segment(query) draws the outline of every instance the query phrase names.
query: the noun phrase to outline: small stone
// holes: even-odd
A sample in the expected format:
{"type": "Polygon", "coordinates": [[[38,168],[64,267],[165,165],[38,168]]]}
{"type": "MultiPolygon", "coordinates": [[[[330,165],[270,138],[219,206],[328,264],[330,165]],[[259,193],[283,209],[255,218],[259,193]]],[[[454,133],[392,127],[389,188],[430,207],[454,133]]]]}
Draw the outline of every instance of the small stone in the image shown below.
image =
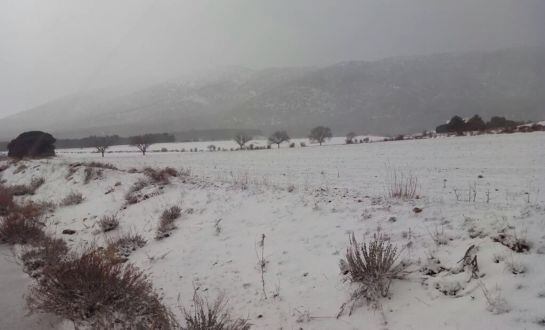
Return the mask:
{"type": "Polygon", "coordinates": [[[398,219],[394,216],[391,217],[387,220],[390,222],[396,222],[397,220],[398,219]]]}
{"type": "Polygon", "coordinates": [[[416,213],[420,213],[424,210],[422,208],[416,207],[414,209],[413,207],[413,212],[416,213]]]}
{"type": "Polygon", "coordinates": [[[71,229],[66,229],[62,231],[62,234],[68,235],[72,235],[76,233],[76,231],[71,229]]]}

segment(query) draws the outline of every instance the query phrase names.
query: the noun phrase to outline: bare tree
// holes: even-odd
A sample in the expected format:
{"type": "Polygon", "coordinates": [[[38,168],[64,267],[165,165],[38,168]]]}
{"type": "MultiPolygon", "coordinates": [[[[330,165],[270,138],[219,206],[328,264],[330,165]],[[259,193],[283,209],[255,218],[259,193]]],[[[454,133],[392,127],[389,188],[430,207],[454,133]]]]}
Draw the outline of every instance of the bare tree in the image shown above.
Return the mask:
{"type": "Polygon", "coordinates": [[[244,133],[240,132],[238,133],[237,133],[233,139],[239,146],[242,149],[246,143],[252,140],[252,137],[244,133]]]}
{"type": "Polygon", "coordinates": [[[130,141],[130,145],[134,146],[140,150],[143,154],[145,157],[145,154],[149,146],[152,144],[149,138],[145,135],[139,135],[141,136],[137,136],[131,137],[130,141]]]}
{"type": "Polygon", "coordinates": [[[309,138],[312,141],[318,142],[321,146],[326,139],[330,139],[332,137],[332,133],[330,127],[319,126],[312,129],[309,138]]]}
{"type": "Polygon", "coordinates": [[[290,138],[286,131],[277,131],[273,133],[268,139],[271,144],[277,144],[277,145],[279,149],[280,144],[284,142],[289,142],[290,138]]]}
{"type": "Polygon", "coordinates": [[[351,144],[355,141],[353,141],[356,136],[357,135],[353,132],[351,132],[346,135],[345,140],[346,144],[351,144]]]}
{"type": "Polygon", "coordinates": [[[112,144],[112,142],[110,138],[106,137],[96,137],[95,140],[95,147],[97,150],[97,151],[101,153],[101,154],[103,158],[106,151],[112,144]]]}

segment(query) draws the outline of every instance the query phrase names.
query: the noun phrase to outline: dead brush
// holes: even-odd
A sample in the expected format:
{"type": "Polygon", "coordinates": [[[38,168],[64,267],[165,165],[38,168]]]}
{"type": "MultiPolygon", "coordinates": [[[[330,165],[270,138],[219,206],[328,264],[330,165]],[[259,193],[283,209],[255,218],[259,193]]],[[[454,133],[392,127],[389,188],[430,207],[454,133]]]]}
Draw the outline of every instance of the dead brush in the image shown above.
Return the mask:
{"type": "Polygon", "coordinates": [[[156,234],[156,239],[160,239],[165,238],[170,236],[171,231],[176,228],[175,224],[175,220],[179,218],[181,214],[181,208],[177,206],[173,206],[163,211],[162,215],[161,215],[159,223],[156,234]]]}
{"type": "Polygon", "coordinates": [[[251,326],[246,319],[233,319],[228,308],[228,302],[223,295],[220,296],[211,304],[204,298],[198,294],[197,290],[195,290],[193,296],[191,309],[181,308],[186,325],[180,328],[184,330],[249,330],[251,326]]]}
{"type": "Polygon", "coordinates": [[[30,183],[31,184],[25,185],[14,185],[10,187],[9,188],[9,189],[14,196],[33,195],[34,195],[37,189],[45,183],[45,179],[42,177],[38,177],[40,178],[33,178],[30,183]]]}
{"type": "Polygon", "coordinates": [[[14,207],[15,205],[13,198],[13,194],[6,188],[4,186],[0,185],[0,216],[4,216],[9,214],[14,207]]]}
{"type": "Polygon", "coordinates": [[[100,162],[93,161],[85,163],[85,166],[89,167],[107,169],[114,170],[118,170],[118,168],[112,164],[110,163],[106,163],[100,162]]]}
{"type": "Polygon", "coordinates": [[[140,248],[144,247],[147,242],[141,235],[128,233],[115,238],[108,239],[106,248],[105,253],[109,255],[115,259],[121,262],[127,261],[130,254],[140,248]]]}
{"type": "Polygon", "coordinates": [[[60,203],[61,206],[68,206],[77,205],[82,203],[84,199],[82,194],[78,192],[72,192],[66,196],[60,203]]]}
{"type": "Polygon", "coordinates": [[[41,276],[41,271],[44,267],[53,265],[61,261],[65,257],[68,252],[68,248],[64,240],[52,238],[46,235],[37,246],[24,248],[20,257],[23,265],[23,271],[32,277],[36,278],[41,276]]]}
{"type": "Polygon", "coordinates": [[[391,283],[395,279],[403,279],[408,273],[406,269],[408,265],[398,262],[399,254],[397,249],[384,235],[377,233],[369,243],[360,244],[355,238],[354,234],[350,235],[349,244],[346,254],[346,260],[341,260],[341,270],[343,274],[347,276],[350,282],[358,284],[358,288],[352,294],[348,302],[344,303],[341,308],[337,317],[340,317],[344,312],[345,308],[349,305],[349,315],[352,315],[353,310],[363,302],[376,304],[381,297],[387,297],[391,283]]]}
{"type": "Polygon", "coordinates": [[[413,199],[418,198],[418,178],[411,174],[407,174],[400,170],[394,169],[389,172],[386,184],[386,188],[388,197],[398,199],[413,199]]]}
{"type": "Polygon", "coordinates": [[[24,217],[19,213],[13,213],[0,219],[0,242],[6,243],[11,245],[18,244],[26,244],[35,245],[39,243],[45,236],[41,223],[34,219],[24,217]]]}
{"type": "Polygon", "coordinates": [[[59,262],[44,267],[36,283],[31,289],[27,298],[27,303],[31,311],[38,312],[52,313],[72,321],[76,327],[87,327],[97,329],[178,329],[178,324],[170,310],[162,304],[158,295],[154,291],[151,283],[147,276],[135,266],[127,263],[123,264],[111,262],[95,251],[86,251],[78,255],[73,255],[59,262]]]}
{"type": "Polygon", "coordinates": [[[170,178],[179,176],[179,174],[177,170],[171,167],[166,167],[162,169],[154,169],[150,167],[146,167],[143,171],[146,176],[153,182],[159,184],[169,184],[170,182],[170,178]]]}
{"type": "Polygon", "coordinates": [[[99,221],[99,225],[101,229],[104,233],[107,232],[111,231],[115,229],[119,226],[119,220],[116,215],[111,215],[107,216],[103,216],[99,221]]]}
{"type": "Polygon", "coordinates": [[[125,199],[128,204],[135,204],[139,202],[139,198],[138,193],[149,185],[151,183],[147,180],[143,179],[139,179],[131,186],[125,195],[125,199]]]}

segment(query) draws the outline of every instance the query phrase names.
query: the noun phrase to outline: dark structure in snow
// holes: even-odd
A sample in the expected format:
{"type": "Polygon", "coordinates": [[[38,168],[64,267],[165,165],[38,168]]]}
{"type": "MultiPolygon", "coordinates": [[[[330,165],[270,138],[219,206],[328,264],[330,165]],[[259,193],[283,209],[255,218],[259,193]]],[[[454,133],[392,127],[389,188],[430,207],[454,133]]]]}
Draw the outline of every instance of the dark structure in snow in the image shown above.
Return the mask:
{"type": "Polygon", "coordinates": [[[21,134],[15,139],[10,141],[8,145],[8,156],[16,158],[31,157],[47,157],[55,155],[55,148],[54,144],[56,140],[51,134],[40,131],[29,131],[21,134]]]}

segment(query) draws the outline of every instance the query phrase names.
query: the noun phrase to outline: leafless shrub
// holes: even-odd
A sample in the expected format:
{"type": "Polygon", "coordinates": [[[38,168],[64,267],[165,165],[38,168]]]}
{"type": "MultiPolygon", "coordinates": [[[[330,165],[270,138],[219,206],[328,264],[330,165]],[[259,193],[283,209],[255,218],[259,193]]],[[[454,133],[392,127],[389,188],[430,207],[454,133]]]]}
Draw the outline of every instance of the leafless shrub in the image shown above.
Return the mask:
{"type": "Polygon", "coordinates": [[[355,238],[354,234],[350,235],[349,246],[347,249],[346,260],[341,260],[341,269],[351,282],[358,284],[357,290],[353,292],[349,301],[343,304],[337,317],[340,317],[349,303],[349,316],[354,309],[364,301],[376,304],[379,299],[388,295],[391,282],[395,279],[400,279],[407,275],[406,269],[407,264],[397,262],[399,255],[397,248],[383,235],[378,232],[369,243],[359,244],[355,238]]]}
{"type": "Polygon", "coordinates": [[[0,242],[11,244],[29,244],[34,245],[44,238],[45,234],[40,223],[34,219],[24,217],[19,213],[13,213],[0,219],[0,242]]]}
{"type": "Polygon", "coordinates": [[[177,206],[173,206],[163,211],[162,215],[161,215],[159,223],[156,234],[156,239],[161,239],[170,236],[170,232],[176,228],[175,224],[175,220],[180,217],[181,213],[181,209],[177,206]]]}
{"type": "Polygon", "coordinates": [[[107,232],[111,231],[115,229],[119,226],[119,221],[116,215],[112,215],[108,216],[103,216],[99,221],[100,228],[101,228],[103,232],[107,232]]]}
{"type": "Polygon", "coordinates": [[[0,216],[4,216],[8,214],[14,208],[15,204],[13,199],[13,195],[9,189],[4,187],[5,186],[0,185],[0,216]]]}
{"type": "Polygon", "coordinates": [[[40,178],[33,178],[30,183],[31,184],[25,185],[14,185],[9,187],[9,189],[14,196],[33,195],[34,195],[37,189],[45,183],[45,179],[42,177],[38,177],[40,178]]]}
{"type": "Polygon", "coordinates": [[[128,204],[135,204],[139,202],[138,194],[139,192],[150,184],[148,180],[142,179],[140,179],[134,183],[129,189],[125,196],[125,200],[126,200],[128,204]]]}
{"type": "Polygon", "coordinates": [[[57,239],[46,236],[34,247],[26,247],[21,254],[21,260],[23,264],[24,271],[30,276],[35,278],[41,276],[41,271],[44,267],[54,265],[62,260],[68,252],[68,248],[65,242],[61,239],[57,239]]]}
{"type": "Polygon", "coordinates": [[[413,199],[418,197],[417,191],[418,189],[418,181],[417,177],[411,174],[407,174],[397,169],[392,169],[388,176],[387,183],[387,193],[390,198],[405,199],[413,199]]]}
{"type": "Polygon", "coordinates": [[[112,259],[122,262],[126,261],[132,252],[136,251],[139,247],[140,248],[144,247],[147,242],[141,235],[128,233],[115,238],[109,239],[107,245],[105,253],[112,259]]]}
{"type": "Polygon", "coordinates": [[[177,170],[171,167],[166,167],[162,169],[155,169],[148,167],[144,169],[144,174],[152,180],[152,182],[160,184],[168,184],[170,181],[170,177],[177,177],[179,174],[177,170]]]}
{"type": "Polygon", "coordinates": [[[106,163],[93,161],[84,164],[88,167],[100,168],[104,169],[117,170],[118,168],[114,165],[110,163],[106,163]]]}
{"type": "Polygon", "coordinates": [[[161,302],[158,295],[154,292],[151,282],[145,274],[133,265],[129,264],[112,263],[95,251],[86,251],[81,254],[44,267],[36,285],[32,287],[27,298],[28,305],[31,311],[52,313],[70,320],[74,322],[76,326],[104,329],[176,329],[178,325],[172,313],[161,302]]]}
{"type": "Polygon", "coordinates": [[[66,196],[61,202],[60,205],[62,206],[66,206],[77,205],[83,202],[84,199],[82,194],[78,192],[72,192],[66,196]]]}
{"type": "Polygon", "coordinates": [[[210,303],[198,294],[197,290],[195,290],[192,301],[192,307],[189,309],[183,308],[182,310],[186,325],[181,327],[184,330],[249,330],[251,326],[246,319],[233,319],[228,308],[228,302],[223,296],[219,296],[214,303],[210,303]]]}
{"type": "Polygon", "coordinates": [[[515,252],[520,253],[528,252],[530,250],[531,244],[526,238],[517,236],[516,233],[510,233],[505,231],[499,233],[495,236],[491,237],[494,242],[497,242],[509,248],[515,252]]]}

